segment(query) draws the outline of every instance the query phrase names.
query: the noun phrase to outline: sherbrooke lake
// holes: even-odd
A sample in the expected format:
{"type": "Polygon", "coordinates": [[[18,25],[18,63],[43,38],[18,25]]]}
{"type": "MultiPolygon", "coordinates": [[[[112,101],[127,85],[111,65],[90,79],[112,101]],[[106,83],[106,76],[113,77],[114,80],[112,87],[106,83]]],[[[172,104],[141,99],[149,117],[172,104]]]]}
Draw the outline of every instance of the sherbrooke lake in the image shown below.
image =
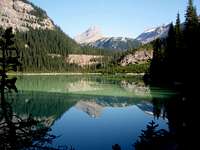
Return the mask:
{"type": "Polygon", "coordinates": [[[159,128],[163,128],[168,130],[168,120],[165,118],[160,118],[154,117],[153,112],[152,97],[163,97],[169,94],[168,92],[160,90],[159,88],[155,88],[153,92],[146,86],[140,77],[132,77],[128,78],[107,76],[71,76],[18,76],[17,83],[18,92],[17,97],[13,104],[13,111],[20,116],[27,116],[31,114],[35,119],[44,120],[46,126],[51,128],[50,133],[58,137],[52,143],[54,147],[57,147],[67,145],[72,145],[77,150],[111,150],[113,144],[120,144],[122,149],[123,150],[132,150],[134,149],[133,145],[136,141],[141,133],[141,130],[145,128],[148,123],[152,120],[159,124],[159,128]]]}

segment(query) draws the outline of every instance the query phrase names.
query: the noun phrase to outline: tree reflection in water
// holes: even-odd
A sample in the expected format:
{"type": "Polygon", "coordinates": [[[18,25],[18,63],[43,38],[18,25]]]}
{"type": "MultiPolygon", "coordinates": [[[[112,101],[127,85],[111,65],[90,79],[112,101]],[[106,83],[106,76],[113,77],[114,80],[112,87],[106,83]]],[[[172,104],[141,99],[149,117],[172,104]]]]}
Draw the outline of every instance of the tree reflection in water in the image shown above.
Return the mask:
{"type": "Polygon", "coordinates": [[[168,120],[168,124],[169,130],[167,131],[163,129],[157,129],[158,125],[153,122],[153,121],[148,124],[146,129],[141,131],[142,132],[134,146],[136,150],[144,150],[148,149],[161,150],[186,150],[193,149],[194,145],[194,143],[190,141],[192,140],[194,136],[193,136],[195,128],[194,127],[194,122],[192,121],[192,117],[194,114],[194,110],[192,110],[193,99],[190,92],[189,91],[188,86],[186,86],[180,85],[175,88],[176,94],[172,95],[169,97],[161,99],[153,98],[154,114],[155,117],[166,117],[168,120]]]}
{"type": "Polygon", "coordinates": [[[46,149],[50,147],[46,146],[44,145],[46,145],[52,141],[55,137],[56,136],[50,135],[48,134],[49,128],[44,126],[44,124],[34,119],[31,115],[27,117],[20,117],[13,113],[11,105],[7,102],[5,100],[1,99],[0,112],[0,149],[21,149],[25,148],[30,149],[32,148],[37,149],[46,149]]]}
{"type": "MultiPolygon", "coordinates": [[[[51,144],[52,140],[57,138],[53,135],[48,134],[49,129],[42,121],[38,121],[34,119],[31,115],[27,116],[18,116],[14,113],[11,105],[14,100],[11,96],[11,92],[17,92],[17,87],[16,89],[15,83],[17,79],[16,77],[12,78],[6,74],[10,71],[17,71],[17,69],[20,65],[19,58],[19,54],[18,50],[14,47],[14,35],[12,32],[12,28],[8,28],[0,37],[0,148],[1,150],[30,149],[56,149],[47,145],[51,144]]],[[[63,147],[62,149],[67,149],[67,147],[63,147]]]]}

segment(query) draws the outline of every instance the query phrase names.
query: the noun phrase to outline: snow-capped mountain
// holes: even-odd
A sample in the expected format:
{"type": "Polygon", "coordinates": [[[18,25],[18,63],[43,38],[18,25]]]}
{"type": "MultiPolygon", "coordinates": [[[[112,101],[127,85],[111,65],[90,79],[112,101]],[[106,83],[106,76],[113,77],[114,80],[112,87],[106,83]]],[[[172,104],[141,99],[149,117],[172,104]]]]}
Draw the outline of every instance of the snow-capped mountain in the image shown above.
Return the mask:
{"type": "Polygon", "coordinates": [[[94,42],[89,43],[89,45],[94,47],[103,48],[118,50],[122,50],[124,51],[129,49],[138,47],[141,44],[136,40],[131,38],[121,37],[104,37],[106,38],[102,38],[94,42]]]}
{"type": "Polygon", "coordinates": [[[82,44],[86,44],[97,41],[98,40],[104,37],[103,36],[101,33],[100,28],[96,27],[97,26],[93,26],[89,28],[89,29],[82,33],[78,35],[74,38],[76,42],[82,44]]]}
{"type": "Polygon", "coordinates": [[[170,25],[169,23],[168,25],[164,25],[157,27],[149,29],[145,31],[136,38],[136,40],[137,40],[144,44],[148,43],[158,38],[163,38],[167,36],[168,34],[169,29],[170,25]]]}
{"type": "Polygon", "coordinates": [[[93,47],[102,48],[117,50],[127,50],[131,48],[135,48],[139,46],[140,44],[141,43],[136,40],[131,38],[123,37],[107,37],[103,36],[103,35],[100,31],[100,29],[94,26],[95,27],[91,27],[87,30],[81,34],[80,34],[74,38],[77,43],[84,45],[88,45],[93,47]]]}

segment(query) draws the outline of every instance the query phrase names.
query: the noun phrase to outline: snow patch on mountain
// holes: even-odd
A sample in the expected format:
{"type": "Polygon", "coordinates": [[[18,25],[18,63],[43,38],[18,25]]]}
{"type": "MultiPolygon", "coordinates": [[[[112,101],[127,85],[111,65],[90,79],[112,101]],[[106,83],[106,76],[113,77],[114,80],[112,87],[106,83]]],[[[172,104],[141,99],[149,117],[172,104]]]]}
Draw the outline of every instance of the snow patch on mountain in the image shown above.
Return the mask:
{"type": "Polygon", "coordinates": [[[92,27],[91,27],[87,30],[81,34],[80,34],[74,38],[76,42],[83,45],[87,45],[98,48],[112,49],[113,50],[125,51],[129,49],[138,47],[140,43],[136,40],[131,38],[123,37],[106,37],[101,34],[101,30],[98,27],[94,26],[92,27]]]}
{"type": "Polygon", "coordinates": [[[145,31],[136,38],[136,40],[137,40],[144,44],[148,43],[158,38],[165,38],[168,34],[169,29],[170,25],[170,24],[166,25],[163,25],[158,27],[152,28],[149,29],[145,31]]]}
{"type": "Polygon", "coordinates": [[[129,49],[138,47],[141,44],[138,41],[131,38],[121,37],[105,37],[101,39],[94,42],[89,43],[90,46],[100,48],[112,49],[121,51],[125,51],[129,49]]]}

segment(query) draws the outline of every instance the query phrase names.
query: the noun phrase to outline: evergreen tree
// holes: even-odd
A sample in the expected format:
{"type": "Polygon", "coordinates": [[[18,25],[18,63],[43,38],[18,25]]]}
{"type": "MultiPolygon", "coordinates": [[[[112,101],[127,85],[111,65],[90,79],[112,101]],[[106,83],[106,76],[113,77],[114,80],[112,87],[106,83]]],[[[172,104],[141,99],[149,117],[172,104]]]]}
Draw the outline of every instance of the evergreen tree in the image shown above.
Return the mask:
{"type": "Polygon", "coordinates": [[[6,97],[8,92],[9,92],[12,90],[17,91],[17,89],[15,85],[16,79],[16,77],[15,77],[11,79],[7,76],[7,73],[10,71],[16,71],[18,66],[20,65],[19,60],[18,62],[19,56],[18,50],[14,47],[14,39],[13,41],[14,36],[12,32],[12,28],[8,28],[1,36],[0,39],[0,93],[1,91],[0,100],[0,108],[3,113],[4,116],[5,114],[5,120],[7,124],[10,128],[8,131],[8,132],[10,135],[12,143],[14,141],[16,132],[15,133],[14,126],[11,121],[12,115],[12,111],[11,109],[7,107],[6,97]],[[8,113],[6,113],[8,109],[9,110],[11,111],[8,113]]]}
{"type": "Polygon", "coordinates": [[[166,39],[166,44],[164,50],[164,66],[162,67],[165,67],[164,74],[165,78],[164,76],[165,81],[169,81],[168,82],[172,80],[175,73],[175,69],[174,64],[176,64],[176,59],[175,54],[176,50],[175,43],[175,32],[174,27],[172,22],[170,25],[170,26],[168,34],[168,37],[166,39]]]}
{"type": "Polygon", "coordinates": [[[156,82],[160,82],[159,81],[162,76],[161,73],[162,75],[163,61],[162,46],[162,41],[159,39],[157,39],[153,44],[153,58],[151,62],[150,69],[150,77],[152,81],[156,83],[156,82]]]}
{"type": "Polygon", "coordinates": [[[193,0],[189,0],[188,5],[185,16],[186,17],[185,24],[186,30],[187,32],[191,32],[198,27],[198,18],[197,14],[196,9],[193,5],[193,0]]]}
{"type": "Polygon", "coordinates": [[[175,40],[176,44],[176,49],[180,49],[182,44],[182,40],[183,36],[182,38],[183,34],[182,36],[181,26],[180,15],[179,12],[177,15],[175,27],[175,38],[176,42],[175,40]]]}
{"type": "Polygon", "coordinates": [[[166,39],[166,49],[164,54],[165,56],[166,61],[170,61],[167,59],[174,57],[175,42],[175,32],[174,28],[173,23],[171,23],[169,28],[168,35],[166,39]]]}
{"type": "Polygon", "coordinates": [[[198,31],[198,27],[199,25],[198,18],[197,14],[196,9],[193,5],[193,0],[189,0],[189,3],[186,11],[185,18],[186,18],[185,23],[185,28],[184,32],[185,36],[186,47],[189,48],[189,47],[193,49],[194,52],[194,49],[197,44],[197,40],[198,36],[197,37],[198,31]]]}
{"type": "Polygon", "coordinates": [[[0,38],[0,78],[1,76],[0,83],[1,97],[2,101],[4,99],[5,89],[9,90],[13,90],[12,89],[16,91],[15,83],[16,79],[17,78],[10,79],[8,78],[7,73],[11,71],[17,71],[18,66],[20,66],[19,58],[19,54],[18,49],[17,50],[14,46],[14,42],[13,37],[14,39],[14,35],[12,32],[12,28],[8,28],[3,34],[0,38]]]}
{"type": "Polygon", "coordinates": [[[189,3],[186,11],[185,18],[186,16],[185,24],[184,35],[184,39],[185,47],[183,48],[182,63],[182,70],[181,72],[183,76],[184,74],[183,80],[189,84],[189,81],[191,84],[191,81],[188,80],[189,78],[194,79],[192,72],[195,72],[197,67],[198,53],[199,46],[198,39],[198,28],[199,24],[198,22],[198,18],[197,14],[196,9],[193,5],[193,1],[191,0],[189,0],[189,3]]]}
{"type": "Polygon", "coordinates": [[[180,33],[181,32],[181,28],[180,30],[181,26],[180,15],[178,11],[176,19],[175,30],[177,34],[177,32],[180,33]]]}
{"type": "Polygon", "coordinates": [[[153,82],[158,80],[162,83],[168,83],[172,85],[176,81],[180,82],[188,87],[192,86],[192,82],[193,84],[199,78],[197,74],[198,62],[198,57],[199,43],[198,43],[200,35],[200,28],[197,14],[196,9],[193,5],[193,1],[189,0],[188,5],[185,16],[186,18],[185,23],[183,28],[181,28],[180,16],[178,12],[176,22],[175,28],[171,23],[167,39],[161,41],[160,43],[157,39],[154,45],[154,53],[152,62],[150,68],[150,77],[153,82]]]}
{"type": "Polygon", "coordinates": [[[184,60],[182,60],[183,56],[183,47],[184,49],[183,43],[184,45],[183,38],[183,33],[181,29],[181,27],[180,14],[178,13],[177,15],[175,27],[175,47],[174,58],[176,59],[176,63],[174,63],[175,73],[174,78],[175,80],[179,80],[178,78],[181,76],[180,71],[181,73],[182,63],[180,63],[184,60]]]}

